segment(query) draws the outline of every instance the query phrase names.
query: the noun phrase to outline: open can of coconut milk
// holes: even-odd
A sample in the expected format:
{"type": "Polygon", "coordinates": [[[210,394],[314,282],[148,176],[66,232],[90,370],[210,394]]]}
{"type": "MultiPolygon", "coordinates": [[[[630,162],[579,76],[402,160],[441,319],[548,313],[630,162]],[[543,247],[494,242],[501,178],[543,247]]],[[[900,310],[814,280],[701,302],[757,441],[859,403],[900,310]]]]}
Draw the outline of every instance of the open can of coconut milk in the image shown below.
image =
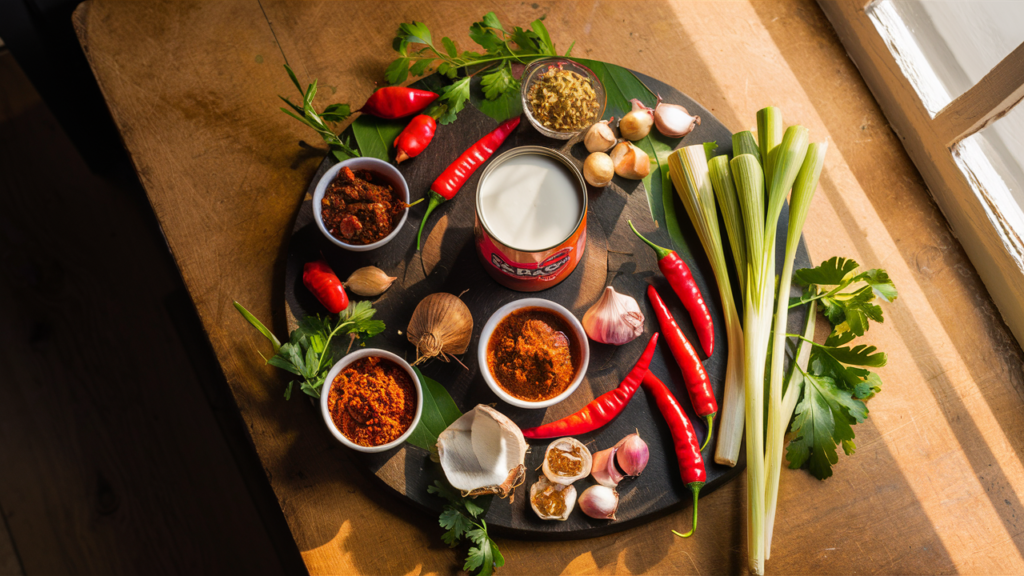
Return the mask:
{"type": "Polygon", "coordinates": [[[497,282],[513,290],[535,292],[555,286],[571,274],[582,258],[586,243],[587,205],[586,185],[581,173],[571,160],[557,151],[540,146],[522,146],[508,151],[495,158],[482,173],[477,190],[474,234],[477,252],[485,269],[497,282]]]}

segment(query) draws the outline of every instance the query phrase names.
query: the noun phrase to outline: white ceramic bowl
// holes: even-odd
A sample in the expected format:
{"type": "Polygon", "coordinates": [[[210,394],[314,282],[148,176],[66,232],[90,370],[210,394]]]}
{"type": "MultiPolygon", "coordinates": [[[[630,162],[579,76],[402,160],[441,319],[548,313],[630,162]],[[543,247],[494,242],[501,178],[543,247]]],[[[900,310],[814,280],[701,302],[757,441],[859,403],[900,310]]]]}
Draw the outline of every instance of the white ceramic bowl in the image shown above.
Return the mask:
{"type": "Polygon", "coordinates": [[[364,349],[349,354],[337,362],[328,373],[321,394],[321,409],[323,418],[328,428],[337,440],[351,449],[367,453],[383,452],[399,446],[409,438],[420,421],[422,413],[423,401],[423,393],[421,385],[415,373],[409,364],[400,357],[388,351],[377,349],[364,349]],[[382,357],[399,365],[408,373],[413,383],[417,396],[416,411],[413,419],[408,429],[398,438],[391,442],[376,446],[364,446],[356,444],[343,435],[333,421],[328,406],[329,393],[335,379],[340,372],[355,361],[370,356],[382,357]]]}
{"type": "Polygon", "coordinates": [[[510,303],[498,309],[488,320],[481,333],[478,344],[478,364],[486,382],[493,392],[502,400],[516,407],[531,409],[547,408],[566,399],[577,389],[584,378],[588,368],[590,356],[588,337],[581,323],[569,310],[558,304],[542,298],[524,298],[510,303]],[[568,388],[556,397],[543,401],[533,402],[515,398],[502,389],[488,369],[487,354],[487,345],[494,330],[500,321],[513,311],[528,307],[541,308],[552,311],[566,320],[574,331],[577,342],[581,344],[581,363],[576,375],[568,388]]]}
{"type": "Polygon", "coordinates": [[[340,162],[327,170],[317,183],[312,199],[315,220],[320,231],[329,241],[347,250],[360,252],[373,250],[382,247],[396,237],[407,220],[409,209],[406,208],[400,220],[391,233],[380,241],[369,244],[349,244],[338,239],[328,232],[322,220],[322,201],[328,186],[335,178],[340,170],[346,166],[353,170],[368,170],[382,175],[394,186],[400,198],[408,204],[410,200],[408,185],[401,173],[391,164],[376,158],[368,157],[357,157],[340,162]]]}

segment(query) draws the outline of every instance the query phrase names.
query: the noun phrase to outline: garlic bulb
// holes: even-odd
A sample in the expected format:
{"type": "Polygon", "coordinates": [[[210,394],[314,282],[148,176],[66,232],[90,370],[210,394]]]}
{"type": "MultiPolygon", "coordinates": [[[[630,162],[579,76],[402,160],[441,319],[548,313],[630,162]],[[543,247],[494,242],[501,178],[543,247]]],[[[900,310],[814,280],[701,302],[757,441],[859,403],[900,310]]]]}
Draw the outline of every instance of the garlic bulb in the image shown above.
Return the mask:
{"type": "Polygon", "coordinates": [[[610,156],[614,166],[615,174],[628,179],[640,180],[647,176],[650,172],[650,159],[646,152],[629,142],[621,142],[611,151],[610,156]]]}
{"type": "Polygon", "coordinates": [[[590,451],[579,441],[570,437],[555,440],[548,445],[543,462],[543,473],[552,483],[568,485],[591,474],[592,458],[590,451]]]}
{"type": "Polygon", "coordinates": [[[605,152],[613,147],[616,142],[616,138],[612,129],[610,126],[610,122],[614,121],[614,116],[608,120],[601,121],[594,124],[589,128],[584,138],[584,143],[588,152],[605,152]]]}
{"type": "Polygon", "coordinates": [[[645,441],[641,439],[638,433],[634,433],[626,436],[615,445],[616,453],[616,460],[618,467],[628,476],[632,477],[639,476],[646,466],[649,460],[649,448],[645,441]]]}
{"type": "Polygon", "coordinates": [[[654,118],[653,109],[646,107],[639,99],[632,99],[632,110],[624,116],[619,123],[619,130],[622,137],[631,141],[636,141],[645,137],[649,134],[654,122],[654,118]]]}
{"type": "Polygon", "coordinates": [[[610,182],[615,172],[614,165],[610,156],[603,152],[593,152],[587,158],[584,163],[583,173],[586,180],[591,185],[599,188],[607,186],[610,182]]]}
{"type": "Polygon", "coordinates": [[[636,300],[629,296],[616,292],[613,287],[608,286],[600,299],[583,315],[582,324],[589,337],[594,341],[606,344],[621,345],[628,343],[643,333],[645,319],[636,300]]]}
{"type": "Polygon", "coordinates": [[[586,489],[580,496],[578,500],[581,510],[587,515],[596,519],[606,519],[615,520],[615,514],[617,510],[618,502],[618,494],[614,489],[601,485],[595,485],[586,489]]]}
{"type": "Polygon", "coordinates": [[[593,459],[592,474],[594,478],[600,485],[614,488],[623,480],[624,476],[616,467],[615,456],[618,448],[612,447],[593,454],[593,459]]]}
{"type": "Polygon", "coordinates": [[[560,484],[551,482],[547,477],[541,476],[537,482],[530,487],[530,503],[535,513],[543,520],[553,520],[566,521],[575,504],[577,498],[576,489],[570,484],[560,484]]]}
{"type": "Polygon", "coordinates": [[[463,354],[467,349],[472,335],[473,319],[470,310],[462,300],[453,294],[443,293],[435,293],[424,298],[415,308],[407,328],[407,338],[417,349],[417,359],[413,364],[418,364],[424,360],[437,356],[447,362],[447,354],[463,354]]]}
{"type": "Polygon", "coordinates": [[[660,95],[658,98],[658,104],[653,114],[655,124],[659,132],[668,137],[683,137],[690,133],[696,126],[701,124],[701,120],[699,116],[691,116],[683,106],[663,103],[660,95]]]}
{"type": "Polygon", "coordinates": [[[377,267],[373,266],[368,266],[355,270],[344,283],[344,286],[356,294],[365,297],[374,297],[379,295],[386,291],[397,278],[388,276],[384,271],[377,267]]]}
{"type": "Polygon", "coordinates": [[[528,447],[520,429],[509,418],[486,405],[477,405],[474,409],[461,416],[439,435],[437,445],[439,461],[447,479],[452,486],[460,490],[464,496],[495,494],[502,498],[509,496],[525,479],[525,455],[528,447]]]}

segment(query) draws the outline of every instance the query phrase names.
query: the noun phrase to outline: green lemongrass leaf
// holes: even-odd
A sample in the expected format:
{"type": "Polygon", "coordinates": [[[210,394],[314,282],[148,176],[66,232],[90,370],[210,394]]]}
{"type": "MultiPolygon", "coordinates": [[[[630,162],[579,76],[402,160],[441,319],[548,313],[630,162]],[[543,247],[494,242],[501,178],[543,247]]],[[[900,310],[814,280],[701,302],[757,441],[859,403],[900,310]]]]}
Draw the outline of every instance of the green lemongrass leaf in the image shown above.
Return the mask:
{"type": "MultiPolygon", "coordinates": [[[[782,141],[776,149],[773,169],[770,180],[766,179],[768,195],[768,203],[766,209],[766,220],[765,233],[772,235],[765,238],[765,246],[774,245],[775,234],[779,217],[786,202],[786,198],[793,186],[806,157],[808,146],[808,130],[801,126],[790,126],[785,132],[782,141]]],[[[814,181],[816,188],[816,177],[814,181]]]]}
{"type": "Polygon", "coordinates": [[[747,270],[747,258],[744,223],[742,213],[739,206],[736,187],[733,182],[728,156],[721,155],[710,159],[708,165],[713,189],[722,213],[727,235],[730,245],[739,280],[739,291],[744,292],[745,275],[738,272],[747,270]]]}
{"type": "Polygon", "coordinates": [[[760,153],[759,159],[762,163],[765,174],[766,188],[769,188],[773,177],[774,167],[773,157],[771,153],[782,141],[784,128],[781,110],[775,107],[767,107],[758,111],[756,115],[758,135],[757,136],[760,153]]]}
{"type": "Polygon", "coordinates": [[[275,353],[279,350],[281,346],[279,339],[261,322],[240,304],[236,301],[232,302],[237,311],[253,326],[272,343],[275,353]]]}
{"type": "MultiPolygon", "coordinates": [[[[304,111],[301,107],[291,102],[288,98],[279,95],[279,98],[287,104],[293,110],[300,115],[304,115],[304,111]]],[[[305,121],[304,119],[300,118],[300,120],[305,121]]],[[[287,112],[287,110],[281,109],[287,112]]]]}
{"type": "MultiPolygon", "coordinates": [[[[748,266],[747,270],[738,270],[739,274],[747,276],[745,283],[748,293],[751,288],[750,284],[759,282],[758,266],[765,258],[764,240],[765,236],[764,207],[764,176],[760,164],[752,154],[743,154],[735,157],[730,161],[730,167],[742,218],[748,266]],[[755,271],[753,275],[748,271],[755,271]]],[[[771,270],[774,274],[774,265],[771,270]]]]}
{"type": "Polygon", "coordinates": [[[462,415],[449,393],[441,384],[423,375],[418,368],[413,368],[419,378],[423,392],[423,404],[420,421],[407,442],[429,451],[435,449],[439,435],[450,425],[462,415]]]}
{"type": "Polygon", "coordinates": [[[348,118],[351,114],[351,110],[349,104],[340,104],[339,103],[328,105],[321,114],[321,118],[330,122],[342,122],[348,118]]]}
{"type": "Polygon", "coordinates": [[[570,46],[564,55],[565,57],[569,57],[571,54],[572,50],[574,47],[576,42],[574,40],[570,45],[570,46]]]}
{"type": "Polygon", "coordinates": [[[732,135],[733,151],[734,157],[744,154],[750,154],[754,156],[763,167],[760,151],[757,143],[753,135],[750,131],[742,131],[732,135]]]}
{"type": "Polygon", "coordinates": [[[294,72],[288,64],[284,64],[284,68],[285,68],[289,77],[294,85],[301,95],[306,96],[294,72]]]}
{"type": "Polygon", "coordinates": [[[716,141],[712,141],[703,143],[706,158],[709,162],[715,155],[715,151],[718,149],[718,145],[716,141]]]}

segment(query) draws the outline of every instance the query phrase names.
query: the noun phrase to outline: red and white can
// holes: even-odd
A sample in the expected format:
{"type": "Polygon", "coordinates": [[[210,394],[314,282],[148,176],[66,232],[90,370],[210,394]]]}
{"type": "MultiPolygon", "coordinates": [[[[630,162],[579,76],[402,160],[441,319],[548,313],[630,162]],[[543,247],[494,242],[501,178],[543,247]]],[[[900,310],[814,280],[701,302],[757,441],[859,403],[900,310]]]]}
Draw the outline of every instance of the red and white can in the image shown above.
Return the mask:
{"type": "Polygon", "coordinates": [[[477,189],[476,212],[474,233],[477,252],[485,269],[499,283],[513,290],[535,292],[555,286],[571,274],[582,258],[586,243],[587,205],[586,185],[582,175],[572,160],[557,151],[540,146],[522,146],[508,151],[495,158],[482,173],[477,189]]]}

